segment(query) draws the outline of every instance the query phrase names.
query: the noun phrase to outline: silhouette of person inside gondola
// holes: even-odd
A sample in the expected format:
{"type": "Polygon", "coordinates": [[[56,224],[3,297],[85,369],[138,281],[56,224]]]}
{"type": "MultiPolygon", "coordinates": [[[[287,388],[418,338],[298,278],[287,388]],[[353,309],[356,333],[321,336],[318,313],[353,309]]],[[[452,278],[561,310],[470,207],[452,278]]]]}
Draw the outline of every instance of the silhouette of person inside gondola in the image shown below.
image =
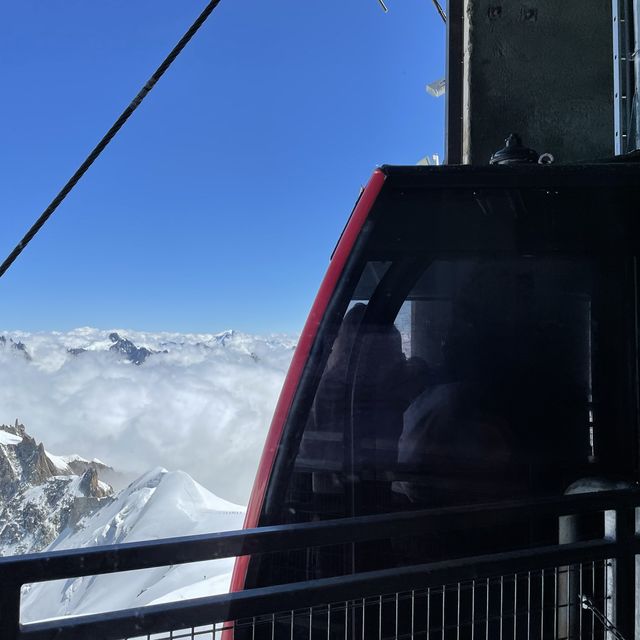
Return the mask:
{"type": "MultiPolygon", "coordinates": [[[[402,428],[402,414],[424,383],[427,374],[425,363],[417,358],[407,359],[403,353],[400,331],[393,325],[363,324],[367,308],[364,303],[357,303],[345,315],[334,344],[316,394],[311,416],[312,431],[334,435],[315,445],[315,457],[329,462],[354,464],[356,474],[365,471],[374,476],[379,472],[387,472],[396,464],[398,442],[402,428]],[[354,431],[350,448],[343,438],[352,427],[354,431]]],[[[314,476],[314,490],[328,493],[344,490],[338,473],[319,473],[314,476]]],[[[379,512],[389,508],[388,504],[381,505],[379,495],[372,504],[367,498],[358,507],[358,513],[379,512]]]]}
{"type": "MultiPolygon", "coordinates": [[[[321,469],[312,473],[312,495],[325,512],[318,511],[317,517],[327,517],[326,510],[332,507],[331,515],[362,515],[388,512],[396,508],[391,488],[390,473],[397,463],[398,442],[402,428],[402,414],[423,385],[427,365],[417,359],[407,359],[403,353],[401,335],[393,324],[382,325],[366,321],[366,304],[356,303],[345,315],[318,387],[310,418],[300,449],[300,457],[307,460],[313,458],[321,469]]],[[[381,554],[381,544],[362,543],[358,548],[357,563],[360,569],[371,569],[383,565],[390,559],[390,551],[381,554]]],[[[329,553],[319,558],[321,575],[331,575],[341,570],[327,560],[329,553]]]]}
{"type": "Polygon", "coordinates": [[[507,328],[511,319],[505,307],[494,300],[496,306],[491,309],[492,300],[486,284],[478,290],[477,276],[452,304],[452,321],[442,348],[444,365],[441,383],[427,387],[411,404],[404,414],[402,434],[399,441],[398,463],[416,474],[416,480],[396,484],[411,502],[427,506],[442,506],[463,503],[488,501],[501,498],[505,494],[503,473],[514,455],[514,443],[509,422],[508,398],[513,392],[513,369],[507,328]]]}
{"type": "MultiPolygon", "coordinates": [[[[518,338],[510,290],[510,276],[491,269],[477,269],[452,301],[450,325],[442,344],[442,370],[437,384],[428,385],[404,412],[402,432],[398,443],[398,466],[400,481],[394,483],[394,489],[414,508],[444,507],[465,504],[494,502],[518,496],[522,490],[522,479],[517,472],[521,445],[514,424],[515,408],[521,395],[517,373],[517,355],[513,347],[518,338]]],[[[475,527],[471,536],[469,530],[434,531],[408,542],[399,552],[407,555],[408,561],[416,562],[485,552],[490,548],[500,527],[480,528],[475,527]]],[[[520,536],[510,529],[514,541],[520,536]]]]}
{"type": "MultiPolygon", "coordinates": [[[[451,301],[451,322],[442,346],[444,368],[438,384],[428,386],[405,411],[398,450],[398,464],[405,477],[393,485],[414,507],[421,508],[492,502],[563,491],[574,467],[587,459],[587,394],[584,383],[584,338],[578,328],[582,312],[580,300],[566,294],[555,278],[533,264],[497,261],[475,267],[451,301]]],[[[503,547],[519,545],[527,534],[512,523],[506,522],[481,531],[474,528],[473,535],[451,532],[422,541],[438,557],[489,551],[501,538],[503,547]]]]}

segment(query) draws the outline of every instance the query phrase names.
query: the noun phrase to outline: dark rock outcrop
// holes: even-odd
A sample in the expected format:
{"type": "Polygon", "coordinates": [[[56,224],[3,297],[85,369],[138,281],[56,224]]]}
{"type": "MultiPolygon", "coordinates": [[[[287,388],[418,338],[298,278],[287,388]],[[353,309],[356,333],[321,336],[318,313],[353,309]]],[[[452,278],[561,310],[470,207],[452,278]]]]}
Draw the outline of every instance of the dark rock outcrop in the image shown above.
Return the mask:
{"type": "Polygon", "coordinates": [[[79,489],[85,497],[101,498],[109,495],[109,491],[102,487],[100,484],[97,470],[93,467],[89,467],[80,480],[79,489]]]}
{"type": "Polygon", "coordinates": [[[4,336],[0,336],[0,347],[6,347],[8,346],[12,349],[20,352],[29,362],[32,358],[28,351],[26,346],[23,342],[19,341],[15,341],[11,337],[7,342],[7,338],[4,336]]]}
{"type": "Polygon", "coordinates": [[[139,365],[143,364],[145,361],[153,352],[144,347],[137,347],[134,343],[127,339],[121,337],[118,333],[114,332],[109,335],[109,339],[113,343],[109,349],[110,351],[118,353],[122,355],[128,360],[134,364],[139,365]]]}
{"type": "Polygon", "coordinates": [[[15,449],[17,458],[22,468],[22,476],[23,480],[31,484],[41,484],[49,478],[57,475],[58,471],[54,464],[47,456],[43,444],[37,444],[34,438],[25,433],[20,443],[16,445],[15,449]]]}

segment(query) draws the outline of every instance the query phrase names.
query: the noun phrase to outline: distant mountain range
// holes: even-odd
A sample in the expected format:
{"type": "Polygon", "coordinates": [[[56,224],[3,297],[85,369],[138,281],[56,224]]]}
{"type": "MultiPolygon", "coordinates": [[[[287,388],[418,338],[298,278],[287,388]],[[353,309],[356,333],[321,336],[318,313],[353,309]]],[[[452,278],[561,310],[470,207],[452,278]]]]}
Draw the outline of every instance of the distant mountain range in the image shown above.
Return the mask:
{"type": "Polygon", "coordinates": [[[0,350],[9,350],[28,360],[38,359],[38,352],[46,341],[50,348],[54,343],[58,348],[62,346],[70,356],[79,356],[88,352],[109,352],[118,356],[120,360],[129,362],[136,365],[142,365],[151,355],[159,353],[166,354],[186,348],[209,350],[224,347],[236,352],[243,352],[254,360],[260,359],[259,352],[265,349],[292,349],[296,343],[295,337],[280,335],[268,337],[253,336],[230,330],[215,334],[187,334],[128,332],[126,336],[120,331],[102,331],[90,328],[83,328],[64,333],[35,333],[17,332],[13,335],[0,334],[0,350]],[[257,347],[255,351],[251,347],[257,347]]]}
{"type": "Polygon", "coordinates": [[[156,466],[186,470],[197,481],[233,502],[246,502],[274,406],[297,341],[294,336],[279,335],[257,336],[231,330],[208,334],[155,333],[115,329],[104,330],[85,327],[65,332],[0,331],[0,422],[19,418],[28,425],[30,433],[55,451],[75,451],[88,460],[96,456],[107,461],[128,477],[103,479],[118,489],[141,473],[156,466]]]}

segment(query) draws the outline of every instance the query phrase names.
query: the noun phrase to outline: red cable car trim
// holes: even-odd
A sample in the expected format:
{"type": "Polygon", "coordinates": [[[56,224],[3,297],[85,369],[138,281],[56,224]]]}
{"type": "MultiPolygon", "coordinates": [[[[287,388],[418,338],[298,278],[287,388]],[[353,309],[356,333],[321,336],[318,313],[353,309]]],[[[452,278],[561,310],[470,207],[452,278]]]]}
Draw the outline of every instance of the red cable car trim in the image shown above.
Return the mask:
{"type": "MultiPolygon", "coordinates": [[[[248,506],[243,526],[246,530],[257,526],[271,472],[286,420],[320,323],[357,238],[383,186],[386,176],[381,170],[376,169],[355,207],[334,253],[299,340],[280,395],[265,443],[248,506]]],[[[230,591],[234,592],[243,590],[250,556],[240,556],[236,560],[232,577],[230,591]]]]}

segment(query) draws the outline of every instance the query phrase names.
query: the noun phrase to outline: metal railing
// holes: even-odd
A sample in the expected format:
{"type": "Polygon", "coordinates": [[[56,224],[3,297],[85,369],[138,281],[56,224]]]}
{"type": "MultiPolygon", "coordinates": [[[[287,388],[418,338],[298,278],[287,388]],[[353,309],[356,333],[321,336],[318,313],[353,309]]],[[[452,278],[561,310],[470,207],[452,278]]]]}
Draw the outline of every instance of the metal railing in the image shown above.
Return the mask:
{"type": "Polygon", "coordinates": [[[443,638],[556,638],[585,637],[634,638],[635,592],[635,557],[640,547],[635,528],[635,508],[640,502],[640,492],[633,490],[437,509],[310,523],[68,551],[61,551],[0,559],[0,627],[5,640],[118,640],[124,638],[219,638],[226,621],[235,621],[227,637],[243,638],[443,638]],[[243,555],[268,553],[412,535],[464,525],[471,529],[507,516],[510,520],[581,515],[596,512],[615,514],[610,535],[600,539],[517,550],[306,581],[139,608],[22,624],[19,620],[21,586],[31,583],[159,567],[243,555]],[[433,613],[435,602],[441,604],[440,623],[433,617],[429,626],[422,615],[427,609],[433,613]],[[423,626],[411,626],[418,607],[423,626]],[[511,620],[510,634],[503,632],[511,620]]]}

